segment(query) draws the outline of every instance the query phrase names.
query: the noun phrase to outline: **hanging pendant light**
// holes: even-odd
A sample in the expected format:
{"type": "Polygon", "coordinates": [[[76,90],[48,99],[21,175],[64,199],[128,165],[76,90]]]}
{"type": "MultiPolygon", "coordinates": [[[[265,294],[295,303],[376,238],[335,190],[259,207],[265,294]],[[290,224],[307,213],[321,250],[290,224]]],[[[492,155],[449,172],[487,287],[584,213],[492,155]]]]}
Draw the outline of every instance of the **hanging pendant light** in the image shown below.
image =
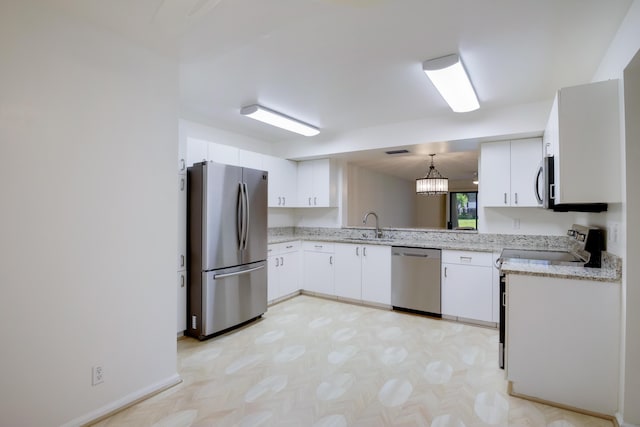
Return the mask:
{"type": "Polygon", "coordinates": [[[416,179],[416,194],[435,195],[448,194],[448,178],[443,177],[440,173],[434,166],[434,158],[435,154],[430,154],[431,158],[431,162],[428,173],[425,177],[416,179]]]}

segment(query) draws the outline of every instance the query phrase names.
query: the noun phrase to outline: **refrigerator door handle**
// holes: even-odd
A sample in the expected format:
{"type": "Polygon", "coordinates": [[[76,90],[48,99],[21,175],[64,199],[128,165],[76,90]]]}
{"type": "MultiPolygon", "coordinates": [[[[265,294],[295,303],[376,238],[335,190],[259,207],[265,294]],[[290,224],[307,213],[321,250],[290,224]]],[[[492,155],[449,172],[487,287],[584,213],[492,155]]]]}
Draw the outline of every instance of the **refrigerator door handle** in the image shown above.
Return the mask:
{"type": "Polygon", "coordinates": [[[238,205],[237,210],[237,227],[238,243],[239,251],[243,249],[244,225],[244,192],[243,188],[242,183],[239,183],[238,205]]]}
{"type": "Polygon", "coordinates": [[[249,212],[250,208],[249,205],[248,188],[246,182],[243,182],[242,185],[243,185],[245,205],[244,214],[244,228],[243,249],[247,249],[247,243],[249,235],[249,229],[250,225],[249,220],[249,212]]]}
{"type": "Polygon", "coordinates": [[[260,265],[260,266],[249,269],[231,273],[219,274],[215,274],[213,277],[214,280],[219,279],[236,276],[250,273],[264,268],[264,265],[260,265]]]}

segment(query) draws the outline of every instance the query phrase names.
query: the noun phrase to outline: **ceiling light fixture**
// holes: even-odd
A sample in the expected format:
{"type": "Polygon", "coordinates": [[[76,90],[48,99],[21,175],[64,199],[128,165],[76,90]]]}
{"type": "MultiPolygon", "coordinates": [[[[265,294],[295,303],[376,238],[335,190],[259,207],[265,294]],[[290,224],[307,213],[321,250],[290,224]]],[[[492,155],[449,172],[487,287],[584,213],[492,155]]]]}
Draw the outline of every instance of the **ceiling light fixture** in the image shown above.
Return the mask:
{"type": "Polygon", "coordinates": [[[453,54],[423,62],[423,70],[435,86],[454,112],[467,112],[475,110],[479,108],[479,103],[475,92],[461,60],[458,54],[453,54]]]}
{"type": "Polygon", "coordinates": [[[293,132],[306,136],[313,136],[319,134],[319,129],[313,126],[275,111],[259,105],[255,104],[248,106],[242,107],[240,111],[241,114],[259,121],[293,132]]]}
{"type": "Polygon", "coordinates": [[[431,162],[428,173],[425,177],[416,179],[416,194],[435,195],[447,194],[448,190],[448,178],[443,177],[437,169],[435,169],[433,161],[435,154],[430,154],[431,158],[431,162]]]}

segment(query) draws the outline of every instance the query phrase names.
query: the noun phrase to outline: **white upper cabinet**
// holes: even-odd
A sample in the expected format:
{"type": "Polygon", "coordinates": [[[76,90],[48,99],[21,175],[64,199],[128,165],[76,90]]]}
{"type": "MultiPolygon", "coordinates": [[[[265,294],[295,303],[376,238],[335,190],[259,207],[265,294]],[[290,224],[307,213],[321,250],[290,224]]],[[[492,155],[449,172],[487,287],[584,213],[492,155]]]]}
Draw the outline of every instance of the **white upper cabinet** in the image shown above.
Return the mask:
{"type": "Polygon", "coordinates": [[[187,167],[191,166],[196,163],[202,162],[208,160],[208,148],[209,142],[205,140],[198,139],[192,138],[187,138],[186,147],[187,145],[186,159],[187,167]]]}
{"type": "Polygon", "coordinates": [[[534,207],[538,206],[534,191],[534,184],[537,170],[542,158],[542,141],[538,138],[484,143],[481,147],[480,187],[484,206],[491,207],[534,207]]]}
{"type": "Polygon", "coordinates": [[[264,164],[264,156],[262,154],[247,150],[239,149],[238,152],[238,165],[244,167],[260,170],[266,170],[264,164]]]}
{"type": "Polygon", "coordinates": [[[207,160],[216,162],[217,163],[231,165],[236,166],[240,166],[239,157],[239,150],[238,148],[226,145],[209,142],[208,145],[208,156],[207,160]]]}
{"type": "Polygon", "coordinates": [[[621,202],[621,180],[619,171],[621,166],[620,143],[620,123],[618,87],[618,79],[564,88],[557,93],[544,134],[545,152],[554,156],[555,203],[614,203],[621,202]]]}
{"type": "Polygon", "coordinates": [[[297,204],[297,162],[266,155],[263,158],[263,166],[269,173],[268,207],[295,207],[297,204]]]}
{"type": "Polygon", "coordinates": [[[337,198],[337,188],[336,169],[334,161],[330,159],[320,159],[316,160],[302,161],[298,163],[297,177],[298,185],[298,207],[332,207],[336,206],[337,198]]]}

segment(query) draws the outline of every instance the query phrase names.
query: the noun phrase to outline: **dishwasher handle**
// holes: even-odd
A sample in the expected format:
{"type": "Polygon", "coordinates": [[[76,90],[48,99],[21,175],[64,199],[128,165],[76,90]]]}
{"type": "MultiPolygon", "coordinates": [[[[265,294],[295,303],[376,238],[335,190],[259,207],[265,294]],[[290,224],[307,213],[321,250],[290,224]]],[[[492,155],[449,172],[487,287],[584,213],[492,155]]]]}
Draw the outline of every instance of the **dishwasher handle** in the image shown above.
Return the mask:
{"type": "Polygon", "coordinates": [[[435,259],[439,260],[441,257],[441,250],[439,249],[422,248],[408,247],[392,247],[392,256],[410,257],[425,258],[435,259]]]}
{"type": "Polygon", "coordinates": [[[425,258],[429,257],[429,255],[427,254],[412,253],[394,252],[393,255],[396,256],[418,257],[425,258]]]}

